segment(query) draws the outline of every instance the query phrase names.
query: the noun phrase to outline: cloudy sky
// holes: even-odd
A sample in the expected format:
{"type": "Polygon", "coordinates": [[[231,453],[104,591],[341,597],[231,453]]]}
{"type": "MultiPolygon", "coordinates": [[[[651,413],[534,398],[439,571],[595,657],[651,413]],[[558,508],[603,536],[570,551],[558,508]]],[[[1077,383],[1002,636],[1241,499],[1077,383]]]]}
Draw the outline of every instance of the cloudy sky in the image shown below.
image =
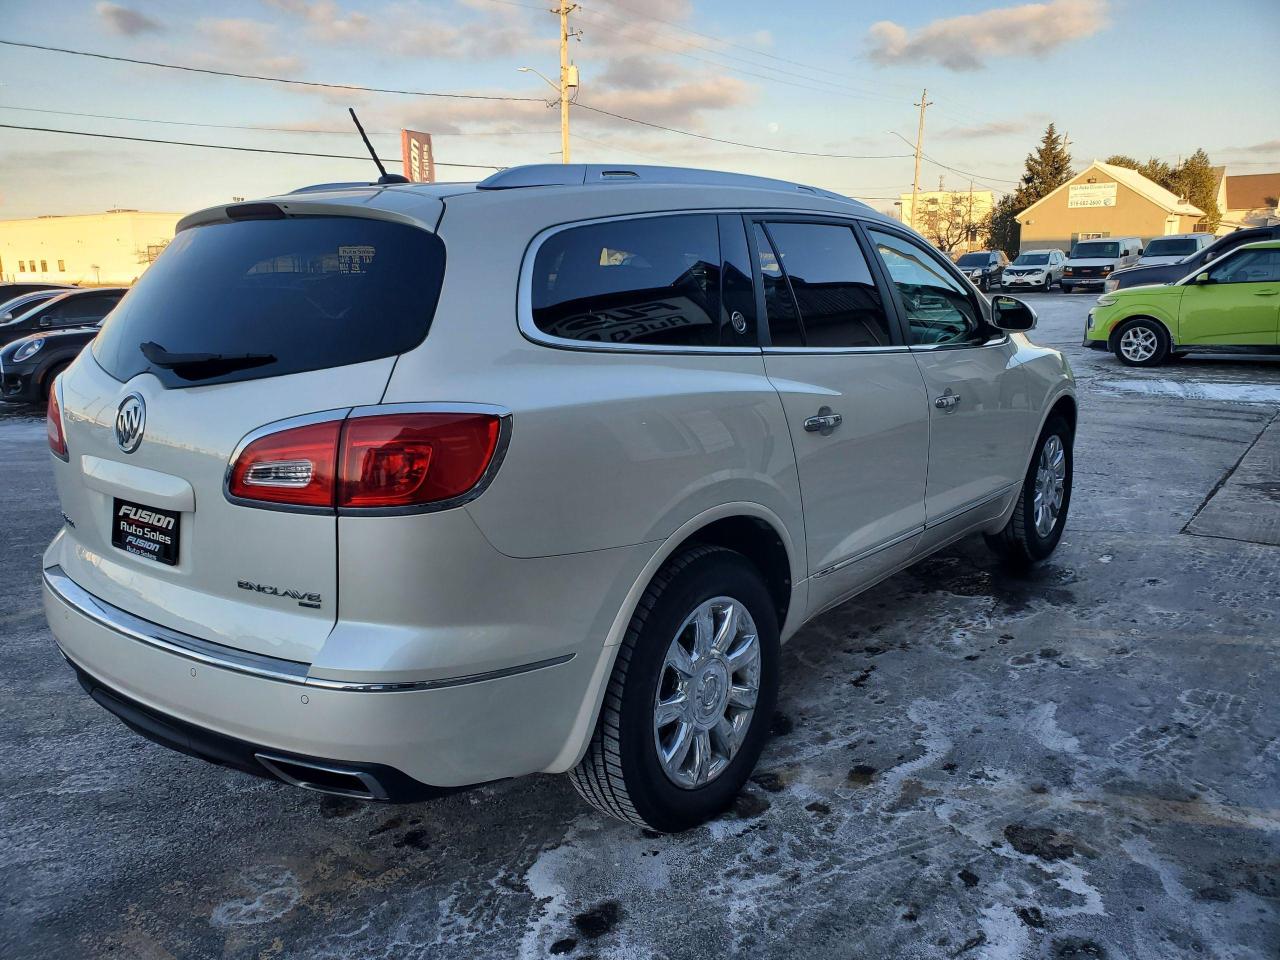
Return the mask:
{"type": "MultiPolygon", "coordinates": [[[[583,0],[572,24],[583,33],[571,48],[583,81],[573,119],[573,160],[587,162],[669,163],[750,172],[807,182],[866,199],[882,209],[910,185],[913,164],[901,135],[913,139],[920,89],[930,90],[923,185],[1007,189],[1019,174],[1024,156],[1050,119],[1068,132],[1077,163],[1116,152],[1174,160],[1202,145],[1234,174],[1280,170],[1280,73],[1272,69],[1280,6],[1267,0],[1060,0],[1011,6],[996,0],[929,0],[892,4],[844,0],[583,0]],[[609,117],[588,107],[741,145],[714,142],[609,117]]],[[[161,0],[3,0],[0,39],[220,70],[330,83],[529,99],[459,99],[370,93],[227,78],[0,45],[0,124],[323,153],[359,153],[344,108],[355,106],[383,156],[398,156],[401,126],[433,132],[439,161],[499,166],[559,160],[558,113],[538,98],[554,95],[525,65],[556,75],[558,25],[547,0],[224,0],[217,4],[161,0]]],[[[371,166],[358,161],[204,150],[0,128],[0,218],[125,208],[184,211],[237,196],[265,195],[320,181],[366,178],[371,166]]],[[[474,179],[485,170],[441,166],[440,179],[474,179]]]]}

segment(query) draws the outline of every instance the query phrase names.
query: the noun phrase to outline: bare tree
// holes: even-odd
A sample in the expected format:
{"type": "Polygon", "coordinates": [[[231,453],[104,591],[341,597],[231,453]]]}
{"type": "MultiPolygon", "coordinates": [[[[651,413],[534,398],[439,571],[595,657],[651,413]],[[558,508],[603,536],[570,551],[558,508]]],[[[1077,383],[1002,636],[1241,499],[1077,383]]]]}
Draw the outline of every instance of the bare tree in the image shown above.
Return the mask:
{"type": "Polygon", "coordinates": [[[984,231],[984,224],[975,219],[973,194],[954,193],[941,197],[930,197],[922,204],[924,208],[918,220],[918,229],[939,249],[949,254],[953,252],[957,246],[978,240],[984,231]]]}

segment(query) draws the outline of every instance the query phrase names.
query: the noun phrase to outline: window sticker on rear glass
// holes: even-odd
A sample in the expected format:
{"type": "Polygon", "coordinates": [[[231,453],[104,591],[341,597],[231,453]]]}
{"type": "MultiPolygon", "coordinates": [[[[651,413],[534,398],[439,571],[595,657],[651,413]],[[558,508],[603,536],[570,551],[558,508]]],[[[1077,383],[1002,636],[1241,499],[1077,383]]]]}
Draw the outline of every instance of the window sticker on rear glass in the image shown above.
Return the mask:
{"type": "Polygon", "coordinates": [[[363,273],[368,266],[374,261],[376,251],[373,245],[347,245],[338,247],[340,265],[339,271],[343,273],[363,273]]]}

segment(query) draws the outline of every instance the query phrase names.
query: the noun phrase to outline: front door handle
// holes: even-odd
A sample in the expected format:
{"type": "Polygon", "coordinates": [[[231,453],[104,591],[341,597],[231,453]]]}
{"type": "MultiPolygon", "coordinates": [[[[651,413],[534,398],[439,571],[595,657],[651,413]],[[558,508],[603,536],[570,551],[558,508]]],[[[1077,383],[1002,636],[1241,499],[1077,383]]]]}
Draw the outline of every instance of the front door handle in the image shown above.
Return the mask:
{"type": "Polygon", "coordinates": [[[828,435],[842,423],[842,415],[832,411],[828,406],[822,406],[816,416],[811,416],[804,421],[804,429],[808,432],[817,432],[824,436],[828,435]]]}
{"type": "Polygon", "coordinates": [[[948,410],[957,406],[961,399],[960,395],[949,392],[934,399],[934,404],[935,408],[943,410],[948,410]]]}
{"type": "Polygon", "coordinates": [[[1277,295],[1280,291],[1274,290],[1268,290],[1264,291],[1256,291],[1254,295],[1261,296],[1273,296],[1277,295]]]}

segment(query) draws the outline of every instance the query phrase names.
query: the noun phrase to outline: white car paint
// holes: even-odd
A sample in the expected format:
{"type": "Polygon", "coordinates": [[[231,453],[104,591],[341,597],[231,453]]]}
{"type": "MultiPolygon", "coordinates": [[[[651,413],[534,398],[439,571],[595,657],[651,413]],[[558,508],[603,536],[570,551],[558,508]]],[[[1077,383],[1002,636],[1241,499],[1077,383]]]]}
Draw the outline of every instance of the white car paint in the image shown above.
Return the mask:
{"type": "MultiPolygon", "coordinates": [[[[117,382],[85,351],[60,380],[58,391],[70,457],[52,462],[63,511],[69,521],[44,553],[46,614],[62,652],[81,670],[149,710],[266,748],[339,762],[384,764],[428,785],[450,787],[575,766],[586,749],[617,649],[641,595],[661,564],[708,523],[729,517],[753,517],[783,546],[790,566],[784,640],[814,615],[968,533],[999,530],[1011,514],[1040,428],[1056,403],[1075,394],[1070,371],[1060,353],[996,331],[975,347],[796,350],[565,349],[533,339],[519,322],[527,306],[531,241],[549,227],[598,219],[690,210],[797,215],[903,230],[860,204],[789,184],[678,171],[671,181],[477,190],[472,185],[352,186],[275,198],[288,217],[322,213],[390,220],[437,232],[448,252],[446,276],[430,331],[421,346],[394,357],[279,377],[168,390],[150,373],[117,382]],[[492,482],[477,499],[452,509],[395,516],[319,515],[247,508],[223,496],[224,475],[242,439],[265,424],[333,409],[422,402],[493,404],[511,412],[510,442],[492,482]],[[110,546],[108,515],[115,496],[182,512],[179,564],[165,568],[110,546]],[[145,437],[135,454],[121,453],[112,431],[118,405],[132,393],[146,403],[145,437]],[[304,589],[323,598],[313,609],[236,587],[240,580],[304,589]],[[823,405],[843,411],[844,424],[827,437],[802,426],[823,405]],[[117,610],[156,625],[149,640],[111,626],[117,610]],[[265,662],[296,672],[287,681],[254,672],[265,662]],[[938,410],[931,400],[949,391],[963,398],[955,410],[938,410]],[[408,684],[399,692],[370,692],[370,685],[408,684]]],[[[225,221],[225,207],[187,217],[181,229],[225,221]]]]}

